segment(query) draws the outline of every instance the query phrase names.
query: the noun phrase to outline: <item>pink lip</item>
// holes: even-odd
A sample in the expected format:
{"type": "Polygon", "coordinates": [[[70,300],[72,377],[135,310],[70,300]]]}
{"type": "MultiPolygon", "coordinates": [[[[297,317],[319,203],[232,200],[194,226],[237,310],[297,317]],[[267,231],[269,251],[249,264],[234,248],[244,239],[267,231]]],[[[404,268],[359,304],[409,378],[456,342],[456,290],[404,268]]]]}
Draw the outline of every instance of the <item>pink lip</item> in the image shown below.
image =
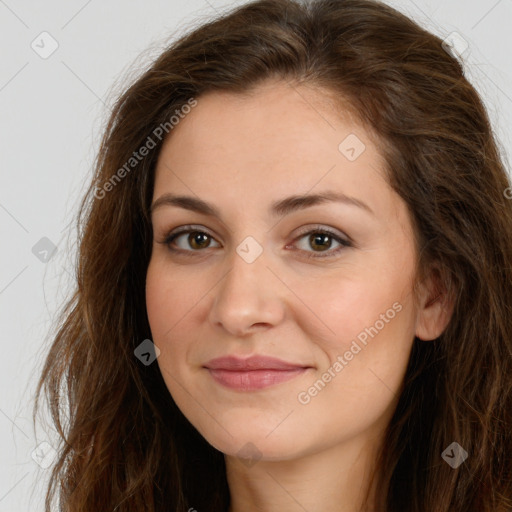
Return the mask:
{"type": "Polygon", "coordinates": [[[254,356],[244,359],[229,356],[213,359],[204,365],[209,371],[214,380],[228,388],[246,391],[262,389],[291,379],[305,372],[310,366],[291,363],[274,358],[263,356],[254,356]]]}

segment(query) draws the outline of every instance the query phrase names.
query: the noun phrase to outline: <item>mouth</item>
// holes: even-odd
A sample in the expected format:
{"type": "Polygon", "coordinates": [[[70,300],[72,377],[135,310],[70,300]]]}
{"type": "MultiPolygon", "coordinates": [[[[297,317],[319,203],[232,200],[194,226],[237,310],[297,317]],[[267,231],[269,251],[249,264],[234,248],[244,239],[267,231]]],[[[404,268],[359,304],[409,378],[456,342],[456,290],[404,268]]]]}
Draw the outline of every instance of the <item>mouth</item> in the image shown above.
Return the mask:
{"type": "Polygon", "coordinates": [[[312,367],[307,365],[293,363],[274,358],[263,356],[254,356],[244,359],[229,356],[211,360],[204,365],[214,380],[215,381],[225,387],[241,391],[251,391],[263,389],[272,386],[288,381],[304,373],[312,367]]]}

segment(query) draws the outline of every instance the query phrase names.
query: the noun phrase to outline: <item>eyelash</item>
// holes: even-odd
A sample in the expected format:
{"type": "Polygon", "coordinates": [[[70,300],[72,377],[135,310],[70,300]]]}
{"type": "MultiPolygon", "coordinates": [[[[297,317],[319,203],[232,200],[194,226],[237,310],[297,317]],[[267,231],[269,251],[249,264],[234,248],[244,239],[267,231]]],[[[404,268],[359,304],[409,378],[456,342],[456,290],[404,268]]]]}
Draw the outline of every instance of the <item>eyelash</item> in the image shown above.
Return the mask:
{"type": "MultiPolygon", "coordinates": [[[[321,258],[325,259],[336,256],[340,252],[346,248],[353,247],[353,243],[350,241],[342,238],[336,233],[327,228],[321,227],[311,229],[300,234],[295,238],[294,242],[313,234],[321,234],[328,235],[341,245],[337,249],[317,252],[303,251],[310,254],[305,255],[308,258],[321,258]]],[[[204,234],[213,239],[214,237],[207,232],[192,226],[184,226],[178,231],[169,233],[161,243],[168,247],[169,250],[175,253],[192,253],[191,255],[195,256],[204,250],[188,250],[172,248],[171,245],[179,236],[186,234],[195,233],[204,234]]]]}

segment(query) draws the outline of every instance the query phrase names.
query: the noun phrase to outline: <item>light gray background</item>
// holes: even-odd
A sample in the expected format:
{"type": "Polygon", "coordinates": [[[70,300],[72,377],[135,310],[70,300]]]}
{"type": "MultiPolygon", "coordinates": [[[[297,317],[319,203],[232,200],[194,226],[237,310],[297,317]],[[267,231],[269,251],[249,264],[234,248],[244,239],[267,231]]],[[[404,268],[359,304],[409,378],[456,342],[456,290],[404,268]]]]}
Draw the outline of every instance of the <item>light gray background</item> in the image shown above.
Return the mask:
{"type": "MultiPolygon", "coordinates": [[[[52,440],[50,426],[43,424],[34,434],[31,418],[34,389],[48,344],[47,334],[58,307],[69,289],[73,272],[74,238],[73,222],[79,200],[85,190],[110,102],[126,81],[128,70],[146,65],[169,38],[242,1],[198,0],[137,1],[63,0],[44,1],[0,0],[0,32],[2,64],[0,69],[1,153],[0,221],[2,240],[0,255],[0,309],[1,325],[0,390],[0,512],[43,511],[43,493],[49,473],[34,461],[31,454],[39,443],[52,440]],[[48,31],[60,46],[49,58],[43,59],[30,47],[43,31],[48,31]],[[56,254],[45,264],[31,250],[42,237],[48,237],[58,248],[56,254]]],[[[387,0],[391,4],[443,38],[453,31],[460,33],[471,45],[465,55],[467,75],[483,96],[505,155],[512,155],[512,71],[511,46],[512,0],[387,0]]]]}

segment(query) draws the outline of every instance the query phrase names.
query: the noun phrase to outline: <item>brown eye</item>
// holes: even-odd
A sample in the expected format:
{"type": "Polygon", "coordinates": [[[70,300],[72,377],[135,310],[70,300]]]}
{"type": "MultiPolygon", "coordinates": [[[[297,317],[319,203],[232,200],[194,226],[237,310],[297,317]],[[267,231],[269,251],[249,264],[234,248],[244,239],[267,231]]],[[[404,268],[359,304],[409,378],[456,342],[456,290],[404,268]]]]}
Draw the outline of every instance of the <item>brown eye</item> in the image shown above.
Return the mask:
{"type": "Polygon", "coordinates": [[[309,235],[309,243],[312,248],[316,250],[323,251],[327,250],[331,247],[332,243],[332,236],[324,233],[317,233],[309,235]]]}
{"type": "MultiPolygon", "coordinates": [[[[337,256],[340,251],[349,247],[352,247],[352,243],[341,236],[324,228],[318,228],[304,233],[296,239],[295,244],[302,253],[311,258],[326,258],[332,256],[337,256]]],[[[179,231],[169,234],[163,242],[167,246],[170,251],[194,254],[206,249],[222,247],[214,237],[204,231],[184,227],[179,231]]]]}
{"type": "Polygon", "coordinates": [[[174,251],[195,252],[213,247],[220,247],[213,237],[207,233],[199,230],[183,229],[181,231],[169,234],[164,241],[164,243],[169,249],[174,251]],[[217,245],[212,245],[213,242],[217,245]]]}
{"type": "Polygon", "coordinates": [[[199,232],[191,232],[188,236],[187,240],[190,246],[194,249],[202,249],[207,248],[210,242],[211,237],[205,233],[199,232]]]}
{"type": "Polygon", "coordinates": [[[310,258],[325,258],[337,256],[342,251],[347,248],[353,247],[352,242],[336,232],[332,232],[326,228],[316,228],[305,232],[297,238],[295,244],[300,251],[310,258]]]}

